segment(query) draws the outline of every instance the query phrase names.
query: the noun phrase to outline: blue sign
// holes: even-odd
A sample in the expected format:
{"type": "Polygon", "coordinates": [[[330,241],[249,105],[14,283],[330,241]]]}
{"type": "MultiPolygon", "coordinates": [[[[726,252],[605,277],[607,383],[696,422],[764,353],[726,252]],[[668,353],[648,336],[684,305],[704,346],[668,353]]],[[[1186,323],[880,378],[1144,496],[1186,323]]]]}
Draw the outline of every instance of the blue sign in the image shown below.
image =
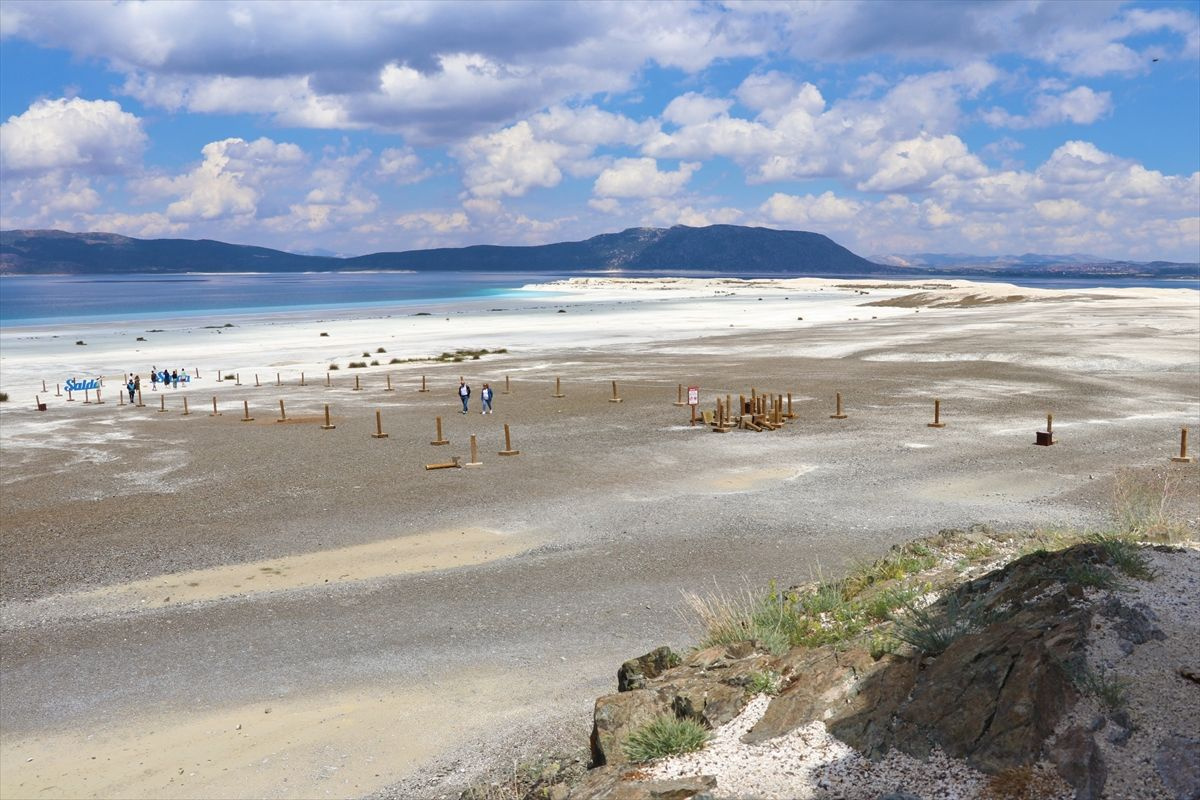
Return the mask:
{"type": "Polygon", "coordinates": [[[100,388],[99,380],[94,378],[81,381],[71,378],[65,382],[64,386],[65,390],[74,392],[88,390],[94,390],[100,388]]]}

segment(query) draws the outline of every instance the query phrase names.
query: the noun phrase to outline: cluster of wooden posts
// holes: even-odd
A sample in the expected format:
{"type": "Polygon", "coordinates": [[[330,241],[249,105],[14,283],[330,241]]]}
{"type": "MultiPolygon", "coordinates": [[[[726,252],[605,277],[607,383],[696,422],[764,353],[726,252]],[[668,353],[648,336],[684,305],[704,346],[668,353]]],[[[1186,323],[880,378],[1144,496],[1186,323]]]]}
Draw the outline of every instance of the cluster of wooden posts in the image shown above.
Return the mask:
{"type": "MultiPolygon", "coordinates": [[[[697,402],[684,402],[684,385],[678,384],[676,406],[690,406],[691,426],[701,423],[717,433],[726,433],[732,430],[759,432],[779,430],[798,416],[793,410],[793,394],[765,394],[752,387],[749,398],[743,394],[738,396],[738,404],[734,407],[731,394],[716,398],[714,410],[698,411],[697,402]]],[[[471,460],[464,465],[456,455],[450,462],[425,465],[428,470],[480,465],[476,437],[470,435],[471,460]]],[[[1047,414],[1045,430],[1035,431],[1035,445],[1050,446],[1056,443],[1053,433],[1053,414],[1047,414]]],[[[1181,427],[1179,455],[1170,457],[1172,462],[1190,463],[1195,460],[1188,454],[1188,427],[1181,427]]],[[[941,401],[935,397],[933,401],[933,417],[927,428],[946,428],[941,416],[941,401]]],[[[499,455],[508,456],[520,454],[512,446],[509,425],[504,424],[505,444],[499,455]]],[[[843,420],[849,418],[844,410],[841,392],[835,394],[835,409],[830,419],[843,420]]],[[[389,438],[382,428],[382,412],[378,408],[375,412],[376,430],[371,436],[377,439],[389,438]]],[[[448,444],[442,433],[442,418],[435,417],[436,437],[430,444],[437,446],[448,444]]],[[[330,406],[325,403],[322,430],[333,430],[336,426],[331,423],[330,406]]],[[[561,379],[556,376],[552,398],[566,398],[561,379]]],[[[617,382],[613,379],[608,403],[621,403],[617,382]]],[[[84,404],[104,404],[98,387],[95,400],[91,400],[90,389],[84,392],[84,404]]],[[[252,422],[248,400],[243,400],[243,422],[252,422]]],[[[279,399],[280,418],[276,422],[288,422],[284,400],[279,399]]],[[[429,393],[426,376],[422,375],[418,393],[429,393]]],[[[384,392],[394,392],[391,375],[386,374],[384,392]]],[[[210,416],[220,416],[217,398],[214,394],[210,416]]],[[[505,375],[503,394],[512,394],[510,377],[505,375]]],[[[190,415],[187,396],[182,396],[183,416],[190,415]]],[[[159,413],[166,413],[166,394],[160,396],[159,413]]],[[[39,395],[35,397],[37,410],[45,412],[46,406],[39,395]]],[[[359,376],[355,374],[353,390],[361,391],[363,387],[359,376]]],[[[140,388],[136,396],[136,407],[145,408],[140,388]]],[[[125,391],[118,391],[119,405],[125,405],[125,391]]],[[[333,387],[331,374],[326,372],[325,387],[333,387]]],[[[276,373],[275,386],[283,386],[281,374],[276,373]]],[[[299,385],[306,386],[305,373],[300,372],[299,385]]],[[[240,374],[234,373],[234,385],[241,386],[240,374]]],[[[75,402],[69,389],[66,394],[66,402],[75,402]]],[[[56,385],[55,397],[63,397],[60,386],[56,385]]],[[[262,387],[259,375],[255,373],[255,386],[262,387]]],[[[225,380],[218,371],[218,382],[225,380]]],[[[194,374],[199,379],[200,372],[197,367],[194,374]]],[[[42,380],[43,393],[48,390],[42,380]]]]}

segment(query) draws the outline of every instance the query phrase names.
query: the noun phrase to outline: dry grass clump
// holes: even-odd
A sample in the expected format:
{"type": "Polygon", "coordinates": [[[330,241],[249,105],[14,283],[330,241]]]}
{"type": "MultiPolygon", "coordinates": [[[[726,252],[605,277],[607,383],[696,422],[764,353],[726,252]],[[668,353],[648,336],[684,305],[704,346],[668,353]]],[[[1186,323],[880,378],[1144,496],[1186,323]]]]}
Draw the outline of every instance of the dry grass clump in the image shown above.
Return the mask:
{"type": "Polygon", "coordinates": [[[982,796],[983,800],[1044,800],[1048,798],[1056,798],[1071,793],[1063,781],[1047,769],[1026,765],[1007,769],[989,777],[982,796]]]}
{"type": "Polygon", "coordinates": [[[1145,475],[1128,469],[1118,472],[1113,486],[1111,505],[1116,532],[1137,540],[1172,543],[1194,539],[1196,533],[1181,516],[1188,512],[1195,513],[1195,499],[1182,490],[1183,473],[1178,470],[1165,470],[1156,475],[1145,475]]]}

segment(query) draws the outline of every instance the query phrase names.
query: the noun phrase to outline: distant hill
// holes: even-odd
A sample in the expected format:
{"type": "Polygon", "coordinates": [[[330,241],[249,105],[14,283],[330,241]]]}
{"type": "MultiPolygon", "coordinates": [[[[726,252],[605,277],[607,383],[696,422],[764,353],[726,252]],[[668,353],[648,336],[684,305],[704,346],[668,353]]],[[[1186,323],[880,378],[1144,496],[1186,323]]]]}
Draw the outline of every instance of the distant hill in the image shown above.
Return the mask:
{"type": "Polygon", "coordinates": [[[1123,277],[1200,278],[1200,263],[1158,261],[1142,262],[1109,259],[1089,254],[1036,254],[980,256],[967,254],[916,253],[877,255],[871,257],[874,262],[926,275],[946,273],[998,278],[1031,277],[1123,277]]]}
{"type": "Polygon", "coordinates": [[[0,231],[0,274],[58,273],[79,274],[146,272],[274,272],[364,270],[578,271],[583,270],[710,270],[733,274],[771,272],[798,274],[869,274],[892,271],[858,256],[821,234],[716,224],[708,227],[636,228],[579,241],[525,247],[484,245],[372,254],[349,258],[297,254],[207,240],[164,239],[142,240],[106,233],[71,233],[60,231],[0,231]]]}

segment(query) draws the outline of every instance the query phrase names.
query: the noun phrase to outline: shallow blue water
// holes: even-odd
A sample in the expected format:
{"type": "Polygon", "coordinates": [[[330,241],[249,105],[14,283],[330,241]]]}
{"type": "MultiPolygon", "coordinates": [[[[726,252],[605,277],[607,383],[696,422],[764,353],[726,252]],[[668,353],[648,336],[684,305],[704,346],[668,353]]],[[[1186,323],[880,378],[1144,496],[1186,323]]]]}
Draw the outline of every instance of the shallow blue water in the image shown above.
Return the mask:
{"type": "MultiPolygon", "coordinates": [[[[508,297],[531,298],[537,296],[515,290],[524,285],[571,277],[567,274],[449,272],[403,273],[361,273],[195,274],[173,275],[140,274],[93,276],[7,276],[0,279],[0,325],[19,325],[217,315],[221,313],[272,313],[310,310],[433,306],[455,301],[508,297]]],[[[1135,286],[1200,289],[1200,281],[1152,280],[972,278],[976,280],[1005,280],[1024,286],[1050,288],[1130,287],[1135,286]]],[[[960,277],[952,275],[905,276],[904,280],[933,280],[960,277]]],[[[716,273],[677,271],[675,275],[707,277],[716,273]]],[[[651,273],[621,273],[621,277],[637,277],[651,273]]],[[[777,274],[758,276],[749,274],[741,277],[790,277],[777,274]]],[[[874,277],[879,281],[899,280],[894,277],[874,277]]]]}

